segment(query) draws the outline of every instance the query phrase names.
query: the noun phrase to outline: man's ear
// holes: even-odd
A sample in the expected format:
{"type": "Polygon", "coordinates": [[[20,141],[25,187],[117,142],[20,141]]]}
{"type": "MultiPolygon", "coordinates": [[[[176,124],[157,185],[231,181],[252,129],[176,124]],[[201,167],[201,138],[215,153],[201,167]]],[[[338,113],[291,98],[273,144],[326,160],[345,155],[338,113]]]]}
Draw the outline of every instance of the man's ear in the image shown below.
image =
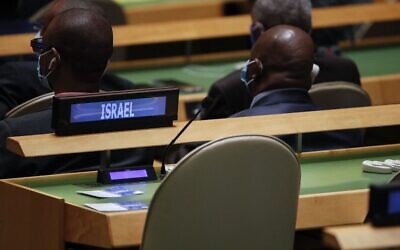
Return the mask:
{"type": "Polygon", "coordinates": [[[60,55],[56,49],[54,48],[51,49],[51,54],[53,57],[54,58],[50,59],[49,66],[48,65],[48,70],[51,71],[55,70],[59,65],[61,61],[60,55]]]}
{"type": "Polygon", "coordinates": [[[257,58],[255,58],[253,59],[254,63],[248,65],[248,72],[250,77],[255,81],[256,81],[263,75],[264,71],[264,67],[262,61],[257,58]]]}

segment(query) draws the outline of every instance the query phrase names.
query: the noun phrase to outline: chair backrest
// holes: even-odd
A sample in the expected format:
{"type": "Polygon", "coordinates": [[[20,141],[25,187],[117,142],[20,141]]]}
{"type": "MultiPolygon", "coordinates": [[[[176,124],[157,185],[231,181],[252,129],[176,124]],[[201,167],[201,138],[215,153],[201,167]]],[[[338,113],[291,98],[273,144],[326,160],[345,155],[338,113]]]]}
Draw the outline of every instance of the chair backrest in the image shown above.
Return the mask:
{"type": "Polygon", "coordinates": [[[15,107],[9,111],[5,114],[5,118],[12,118],[21,116],[27,114],[37,112],[44,110],[48,108],[52,105],[53,98],[54,96],[54,92],[50,92],[31,99],[15,107]]]}
{"type": "Polygon", "coordinates": [[[169,250],[205,249],[210,250],[219,249],[293,249],[293,244],[300,180],[300,168],[297,158],[289,146],[277,138],[257,135],[244,135],[220,139],[205,144],[194,150],[178,162],[177,166],[166,178],[155,193],[148,211],[142,242],[142,250],[160,249],[169,250]]]}
{"type": "Polygon", "coordinates": [[[370,106],[371,102],[370,98],[367,92],[362,89],[359,85],[349,82],[336,81],[334,82],[329,82],[314,84],[309,91],[310,96],[314,103],[324,109],[329,109],[346,108],[355,107],[370,106]]]}

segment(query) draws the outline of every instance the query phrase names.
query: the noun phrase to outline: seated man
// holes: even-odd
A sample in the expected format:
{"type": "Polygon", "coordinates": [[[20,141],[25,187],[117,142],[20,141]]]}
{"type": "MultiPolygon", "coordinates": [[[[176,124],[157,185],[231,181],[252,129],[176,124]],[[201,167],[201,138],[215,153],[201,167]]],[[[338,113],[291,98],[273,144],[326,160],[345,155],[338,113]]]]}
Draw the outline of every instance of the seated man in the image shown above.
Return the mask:
{"type": "MultiPolygon", "coordinates": [[[[241,77],[253,100],[249,108],[231,116],[238,117],[286,113],[318,110],[317,106],[313,104],[308,92],[311,86],[311,74],[313,62],[313,52],[314,46],[311,37],[306,33],[300,29],[292,26],[284,25],[279,25],[269,29],[260,36],[254,46],[251,52],[251,58],[243,69],[241,77]]],[[[361,133],[357,130],[345,130],[347,131],[309,133],[303,135],[303,151],[309,151],[361,146],[362,142],[361,133]]],[[[296,139],[294,135],[280,137],[294,148],[296,139]]]]}
{"type": "MultiPolygon", "coordinates": [[[[48,81],[55,94],[59,95],[98,92],[101,79],[113,50],[113,37],[111,25],[104,17],[93,11],[81,9],[70,9],[54,17],[41,38],[35,39],[32,44],[34,51],[39,54],[38,71],[39,76],[48,81]]],[[[84,170],[97,168],[100,163],[99,153],[87,153],[56,156],[24,158],[17,156],[5,149],[6,137],[52,132],[51,125],[51,109],[40,112],[34,113],[16,118],[3,119],[0,123],[0,178],[9,178],[14,177],[84,170]]],[[[120,150],[111,154],[117,161],[116,166],[131,166],[141,164],[152,164],[153,155],[151,150],[137,149],[139,150],[120,150]]],[[[37,146],[40,147],[40,141],[37,146]]]]}
{"type": "MultiPolygon", "coordinates": [[[[20,61],[16,62],[9,62],[0,66],[0,119],[3,119],[5,114],[10,110],[16,106],[35,97],[52,91],[48,85],[47,81],[40,81],[37,75],[37,62],[31,61],[20,61]]],[[[51,20],[58,14],[70,9],[76,8],[92,10],[104,15],[104,14],[100,8],[92,2],[87,0],[56,0],[48,11],[37,20],[40,30],[37,35],[38,37],[41,32],[45,32],[51,20]]],[[[131,82],[108,73],[105,73],[100,83],[100,88],[103,90],[120,90],[133,88],[134,86],[131,82]]]]}
{"type": "MultiPolygon", "coordinates": [[[[339,41],[354,39],[356,27],[352,26],[343,26],[341,27],[337,27],[320,29],[314,30],[311,34],[315,44],[318,50],[322,51],[326,50],[331,53],[341,54],[338,45],[339,41]]],[[[311,0],[313,8],[327,7],[332,6],[337,6],[349,4],[355,4],[372,2],[372,0],[311,0]]]]}
{"type": "MultiPolygon", "coordinates": [[[[251,39],[254,43],[261,33],[276,25],[283,24],[292,25],[302,29],[307,33],[311,32],[311,5],[310,0],[257,0],[254,4],[252,11],[251,39]]],[[[201,119],[211,119],[226,118],[233,114],[249,107],[252,98],[246,93],[244,85],[240,82],[239,69],[214,83],[209,90],[207,98],[203,106],[203,110],[201,114],[201,119]]],[[[360,84],[360,76],[356,65],[351,60],[319,52],[314,54],[314,63],[318,65],[320,69],[319,73],[315,79],[315,83],[334,81],[346,81],[360,84]]]]}

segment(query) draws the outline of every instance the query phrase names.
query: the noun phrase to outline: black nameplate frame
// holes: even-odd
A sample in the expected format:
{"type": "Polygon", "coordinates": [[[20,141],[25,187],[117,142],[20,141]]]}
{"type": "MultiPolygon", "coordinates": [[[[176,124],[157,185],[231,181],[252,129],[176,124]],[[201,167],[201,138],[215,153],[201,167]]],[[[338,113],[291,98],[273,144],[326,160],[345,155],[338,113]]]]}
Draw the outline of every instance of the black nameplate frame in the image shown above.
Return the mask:
{"type": "Polygon", "coordinates": [[[371,185],[370,188],[369,213],[369,218],[374,226],[379,226],[400,225],[400,183],[390,183],[392,184],[371,185]]]}
{"type": "Polygon", "coordinates": [[[150,166],[137,166],[130,168],[105,168],[98,170],[97,179],[97,183],[110,184],[131,182],[136,182],[153,181],[158,179],[153,166],[149,165],[150,166]]]}
{"type": "Polygon", "coordinates": [[[177,115],[179,92],[178,88],[149,88],[147,89],[142,89],[119,91],[112,91],[108,92],[69,96],[55,96],[53,102],[53,108],[52,127],[57,135],[68,135],[137,129],[172,126],[173,120],[177,120],[177,115]]]}

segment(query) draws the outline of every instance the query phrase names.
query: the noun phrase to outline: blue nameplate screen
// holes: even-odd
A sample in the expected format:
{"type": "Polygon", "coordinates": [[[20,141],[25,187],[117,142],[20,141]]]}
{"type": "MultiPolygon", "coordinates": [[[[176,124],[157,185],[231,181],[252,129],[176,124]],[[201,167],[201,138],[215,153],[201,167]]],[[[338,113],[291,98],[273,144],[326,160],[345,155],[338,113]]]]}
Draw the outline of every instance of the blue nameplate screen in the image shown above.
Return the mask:
{"type": "Polygon", "coordinates": [[[177,119],[177,112],[179,93],[178,88],[149,88],[124,91],[114,91],[99,93],[92,93],[83,95],[63,96],[55,96],[53,100],[53,108],[52,127],[57,135],[67,135],[113,131],[172,126],[172,122],[177,119]]]}
{"type": "Polygon", "coordinates": [[[400,190],[398,191],[394,191],[389,193],[388,206],[388,213],[391,214],[400,214],[400,190]]]}
{"type": "Polygon", "coordinates": [[[110,179],[113,180],[129,179],[134,178],[144,178],[148,177],[147,171],[144,169],[140,169],[138,170],[131,170],[119,171],[115,171],[110,173],[110,179]]]}
{"type": "Polygon", "coordinates": [[[157,176],[153,167],[149,165],[150,166],[137,166],[130,168],[121,169],[111,168],[102,169],[98,170],[97,181],[98,183],[109,184],[116,183],[135,182],[148,181],[157,180],[157,176]]]}
{"type": "Polygon", "coordinates": [[[102,102],[89,103],[71,104],[71,111],[70,122],[73,123],[108,120],[123,119],[165,115],[166,107],[166,96],[154,97],[133,99],[102,102]]]}

